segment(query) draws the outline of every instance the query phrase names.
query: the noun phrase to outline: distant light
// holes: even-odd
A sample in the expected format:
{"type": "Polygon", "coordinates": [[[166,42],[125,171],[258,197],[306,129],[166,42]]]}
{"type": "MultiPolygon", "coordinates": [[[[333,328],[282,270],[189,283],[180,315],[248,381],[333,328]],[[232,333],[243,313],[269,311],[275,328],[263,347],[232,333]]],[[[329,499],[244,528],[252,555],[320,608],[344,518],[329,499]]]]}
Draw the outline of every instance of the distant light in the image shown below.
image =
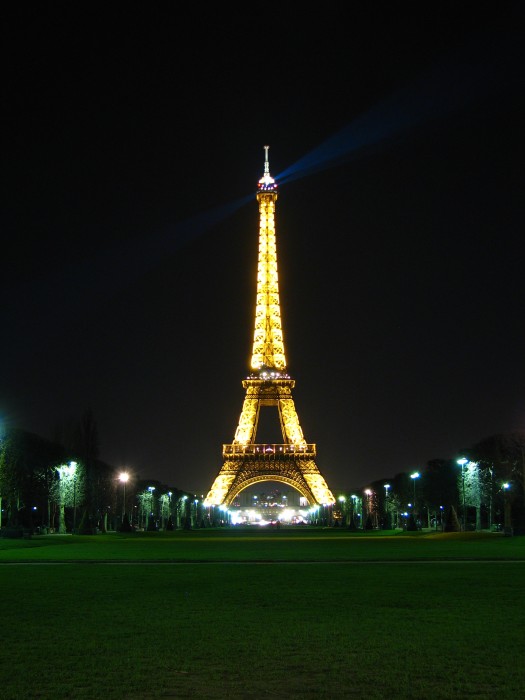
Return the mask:
{"type": "Polygon", "coordinates": [[[417,471],[410,475],[410,478],[415,479],[419,478],[420,476],[419,471],[418,473],[417,471]]]}
{"type": "Polygon", "coordinates": [[[466,458],[461,458],[457,460],[457,463],[462,466],[464,466],[469,460],[466,458]]]}

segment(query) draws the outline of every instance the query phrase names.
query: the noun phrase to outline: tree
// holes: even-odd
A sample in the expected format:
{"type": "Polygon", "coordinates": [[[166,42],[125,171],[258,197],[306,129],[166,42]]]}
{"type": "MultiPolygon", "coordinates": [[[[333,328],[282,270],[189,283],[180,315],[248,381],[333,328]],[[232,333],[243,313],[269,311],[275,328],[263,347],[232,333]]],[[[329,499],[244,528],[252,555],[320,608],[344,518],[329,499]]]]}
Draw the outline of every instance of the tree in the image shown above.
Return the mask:
{"type": "Polygon", "coordinates": [[[475,530],[481,530],[481,522],[482,506],[484,502],[484,483],[481,477],[481,470],[478,462],[469,461],[464,467],[464,483],[462,478],[462,487],[464,484],[465,494],[465,502],[467,507],[474,508],[476,513],[475,530]]]}
{"type": "Polygon", "coordinates": [[[356,521],[356,515],[354,511],[355,510],[352,510],[349,521],[347,526],[347,530],[354,531],[358,529],[356,521]]]}
{"type": "Polygon", "coordinates": [[[413,500],[413,484],[408,473],[403,472],[396,474],[393,478],[389,480],[390,487],[388,496],[390,511],[392,514],[394,522],[394,527],[400,527],[402,515],[406,510],[409,502],[413,500]]]}
{"type": "Polygon", "coordinates": [[[0,444],[0,493],[6,502],[7,522],[8,526],[23,526],[30,529],[34,527],[35,518],[42,522],[49,524],[49,500],[53,482],[55,465],[65,461],[66,455],[63,447],[32,433],[14,428],[7,430],[0,444]]]}
{"type": "Polygon", "coordinates": [[[84,465],[86,482],[85,487],[84,502],[85,510],[81,521],[85,524],[88,519],[91,520],[94,513],[97,509],[97,505],[98,497],[96,487],[97,478],[96,469],[96,464],[98,457],[99,448],[98,437],[98,430],[92,409],[87,408],[82,416],[76,428],[74,436],[74,450],[84,465]]]}
{"type": "Polygon", "coordinates": [[[512,501],[512,515],[515,532],[521,534],[525,533],[525,503],[524,493],[525,471],[525,432],[512,432],[489,436],[475,445],[470,451],[469,455],[470,459],[477,462],[481,472],[480,478],[483,491],[483,496],[487,503],[488,508],[490,525],[503,507],[504,500],[502,487],[502,483],[509,483],[512,501]]]}
{"type": "Polygon", "coordinates": [[[417,531],[418,529],[418,525],[413,511],[412,510],[409,514],[407,522],[407,531],[417,531]]]}
{"type": "Polygon", "coordinates": [[[447,509],[445,521],[443,529],[446,532],[461,532],[461,527],[454,506],[451,506],[447,509]]]}
{"type": "Polygon", "coordinates": [[[434,459],[427,462],[423,480],[421,486],[423,492],[423,496],[429,509],[434,512],[434,517],[437,518],[437,513],[442,509],[449,505],[457,502],[458,497],[457,480],[457,467],[452,459],[434,459]]]}
{"type": "Polygon", "coordinates": [[[83,463],[75,460],[55,466],[55,478],[52,493],[52,500],[58,513],[58,529],[62,534],[69,529],[78,533],[82,531],[84,517],[81,505],[85,502],[86,482],[86,472],[83,463]],[[66,523],[66,507],[68,510],[69,516],[66,523]]]}
{"type": "Polygon", "coordinates": [[[84,467],[85,473],[85,486],[82,513],[79,530],[79,534],[92,534],[99,530],[105,532],[108,528],[108,513],[111,503],[115,500],[116,486],[114,478],[115,469],[99,459],[99,438],[98,427],[92,410],[88,408],[84,412],[74,432],[73,439],[74,449],[84,467]]]}
{"type": "Polygon", "coordinates": [[[122,522],[119,528],[119,531],[124,532],[132,532],[133,530],[133,526],[131,525],[128,513],[124,513],[124,514],[122,522]]]}

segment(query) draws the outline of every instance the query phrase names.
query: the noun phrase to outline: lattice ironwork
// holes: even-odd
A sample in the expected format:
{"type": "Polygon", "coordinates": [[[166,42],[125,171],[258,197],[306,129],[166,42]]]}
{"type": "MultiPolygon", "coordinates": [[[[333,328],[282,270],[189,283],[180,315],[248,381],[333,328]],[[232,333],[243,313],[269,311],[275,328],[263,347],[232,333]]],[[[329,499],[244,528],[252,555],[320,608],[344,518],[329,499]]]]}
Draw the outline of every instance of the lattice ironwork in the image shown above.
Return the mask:
{"type": "Polygon", "coordinates": [[[264,176],[259,180],[256,197],[259,204],[259,245],[255,320],[251,364],[252,373],[242,383],[246,393],[233,442],[223,446],[223,464],[205,500],[205,505],[230,505],[239,493],[250,485],[262,481],[280,481],[294,487],[311,505],[334,504],[335,500],[315,462],[316,446],[305,441],[292,395],[295,382],[287,373],[280,309],[275,221],[275,205],[278,197],[276,181],[270,176],[268,156],[269,146],[265,146],[264,176]],[[278,444],[255,443],[261,407],[277,406],[283,442],[278,444]]]}

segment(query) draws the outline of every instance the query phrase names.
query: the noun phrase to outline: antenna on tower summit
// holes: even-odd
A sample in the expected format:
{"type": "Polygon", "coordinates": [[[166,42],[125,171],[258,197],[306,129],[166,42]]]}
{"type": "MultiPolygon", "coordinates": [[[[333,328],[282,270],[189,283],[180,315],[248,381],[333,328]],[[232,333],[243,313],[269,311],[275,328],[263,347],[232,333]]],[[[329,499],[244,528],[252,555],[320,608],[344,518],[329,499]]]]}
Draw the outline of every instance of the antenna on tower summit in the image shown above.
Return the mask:
{"type": "Polygon", "coordinates": [[[270,175],[269,168],[269,159],[268,157],[269,145],[265,145],[264,147],[265,153],[264,174],[265,176],[269,176],[270,175]]]}
{"type": "Polygon", "coordinates": [[[277,185],[274,179],[270,175],[269,162],[268,153],[269,149],[269,145],[265,145],[264,148],[265,152],[264,171],[263,177],[259,180],[258,185],[258,190],[277,190],[277,185]]]}

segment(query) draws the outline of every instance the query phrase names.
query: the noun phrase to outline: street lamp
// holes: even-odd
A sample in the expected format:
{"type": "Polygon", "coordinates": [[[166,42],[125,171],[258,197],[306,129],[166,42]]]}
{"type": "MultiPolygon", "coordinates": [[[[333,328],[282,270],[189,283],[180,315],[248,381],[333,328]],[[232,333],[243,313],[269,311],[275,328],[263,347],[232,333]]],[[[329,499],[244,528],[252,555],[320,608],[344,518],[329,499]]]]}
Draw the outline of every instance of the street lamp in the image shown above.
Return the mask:
{"type": "Polygon", "coordinates": [[[342,525],[346,524],[346,497],[342,495],[338,497],[338,499],[341,504],[342,512],[343,510],[342,516],[343,514],[342,521],[342,525]]]}
{"type": "Polygon", "coordinates": [[[153,486],[148,486],[148,490],[150,493],[150,514],[149,514],[147,519],[146,528],[148,528],[150,516],[153,515],[153,492],[156,488],[153,486]]]}
{"type": "Polygon", "coordinates": [[[126,472],[121,472],[119,475],[119,479],[123,486],[123,495],[122,518],[123,522],[125,517],[126,511],[126,484],[129,479],[129,474],[126,472]]]}
{"type": "Polygon", "coordinates": [[[416,481],[420,476],[419,472],[416,471],[410,475],[410,477],[413,481],[414,489],[414,499],[413,497],[414,503],[414,512],[415,514],[416,500],[416,481]]]}
{"type": "Polygon", "coordinates": [[[183,495],[179,501],[179,506],[178,510],[180,511],[181,526],[185,528],[187,527],[186,518],[186,502],[188,497],[187,495],[183,495]]]}
{"type": "Polygon", "coordinates": [[[386,483],[388,484],[384,484],[385,492],[385,512],[386,518],[388,522],[385,523],[386,526],[391,526],[391,524],[388,517],[389,513],[388,508],[388,493],[390,488],[390,484],[386,483]]]}
{"type": "Polygon", "coordinates": [[[463,502],[462,517],[463,531],[466,531],[466,515],[465,492],[465,465],[470,461],[466,458],[461,458],[456,461],[461,466],[462,482],[462,498],[463,502]]]}
{"type": "Polygon", "coordinates": [[[353,521],[357,528],[358,524],[357,520],[358,522],[357,504],[357,495],[353,494],[351,495],[352,505],[352,516],[351,516],[353,521]]]}
{"type": "Polygon", "coordinates": [[[502,488],[504,496],[504,535],[512,535],[512,528],[511,509],[510,502],[508,496],[508,491],[511,485],[507,482],[502,484],[502,488]]]}
{"type": "Polygon", "coordinates": [[[367,495],[367,507],[366,505],[367,513],[366,518],[362,528],[366,529],[368,526],[372,527],[371,503],[371,497],[372,493],[373,493],[371,489],[367,489],[363,492],[367,495]]]}

